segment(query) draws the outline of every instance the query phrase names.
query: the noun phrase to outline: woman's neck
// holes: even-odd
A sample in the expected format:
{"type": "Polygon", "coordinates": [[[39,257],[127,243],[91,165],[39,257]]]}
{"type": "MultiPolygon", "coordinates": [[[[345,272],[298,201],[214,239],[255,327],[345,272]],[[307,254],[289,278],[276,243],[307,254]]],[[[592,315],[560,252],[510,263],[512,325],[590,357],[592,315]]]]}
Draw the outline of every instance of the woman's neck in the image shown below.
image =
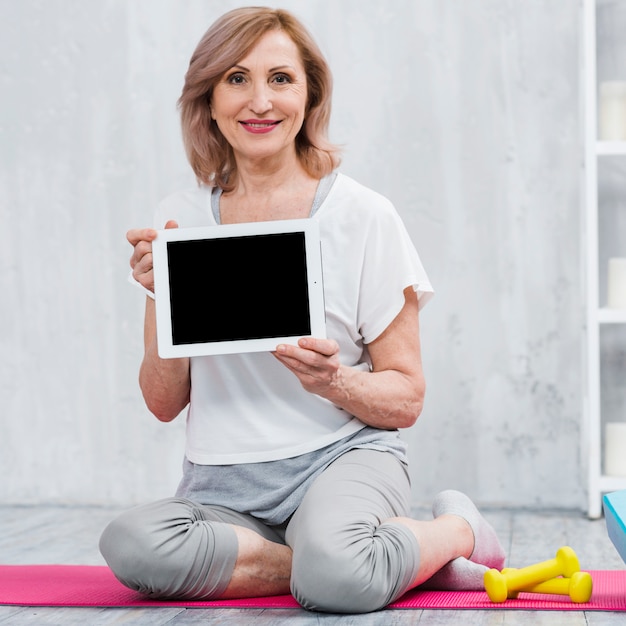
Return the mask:
{"type": "Polygon", "coordinates": [[[237,178],[235,182],[235,187],[231,193],[244,196],[252,194],[266,194],[272,190],[284,188],[295,180],[301,181],[309,177],[295,154],[287,158],[269,158],[254,160],[247,160],[237,159],[237,178]]]}
{"type": "Polygon", "coordinates": [[[271,166],[267,163],[257,165],[249,164],[238,164],[237,179],[233,190],[222,195],[220,203],[221,218],[223,223],[229,223],[283,219],[296,219],[308,216],[319,181],[310,176],[298,162],[271,166]]]}

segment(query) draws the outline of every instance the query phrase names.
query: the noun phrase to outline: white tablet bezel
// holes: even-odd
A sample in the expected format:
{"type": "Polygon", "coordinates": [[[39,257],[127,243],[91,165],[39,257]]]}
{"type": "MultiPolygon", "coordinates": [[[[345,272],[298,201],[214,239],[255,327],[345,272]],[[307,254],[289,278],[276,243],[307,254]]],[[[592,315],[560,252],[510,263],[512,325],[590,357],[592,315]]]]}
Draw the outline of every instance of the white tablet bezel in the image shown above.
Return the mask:
{"type": "MultiPolygon", "coordinates": [[[[296,344],[300,336],[279,336],[266,338],[244,339],[198,343],[174,344],[172,336],[170,285],[167,244],[173,241],[186,241],[297,232],[304,233],[309,302],[309,311],[311,332],[309,336],[326,338],[326,330],[321,252],[318,221],[313,219],[297,219],[262,222],[254,222],[204,227],[169,229],[160,230],[152,244],[158,351],[160,358],[171,358],[268,351],[273,351],[281,343],[296,344]]],[[[213,271],[225,271],[225,267],[213,268],[213,271]]],[[[242,262],[254,262],[253,258],[242,262]]]]}

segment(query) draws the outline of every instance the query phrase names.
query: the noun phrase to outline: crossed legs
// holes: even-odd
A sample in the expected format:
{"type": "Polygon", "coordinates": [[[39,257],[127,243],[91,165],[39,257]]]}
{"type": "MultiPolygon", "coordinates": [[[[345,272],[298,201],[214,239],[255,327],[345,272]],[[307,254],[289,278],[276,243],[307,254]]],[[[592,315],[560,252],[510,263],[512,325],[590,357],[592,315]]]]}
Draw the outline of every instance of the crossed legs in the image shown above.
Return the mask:
{"type": "Polygon", "coordinates": [[[288,524],[285,535],[250,517],[219,507],[202,506],[183,499],[173,498],[136,508],[120,516],[105,529],[100,544],[103,555],[121,583],[153,597],[209,599],[284,594],[290,591],[305,608],[331,612],[360,613],[378,610],[421,583],[442,588],[473,589],[486,568],[503,566],[504,555],[493,530],[468,499],[457,491],[442,492],[435,501],[433,521],[420,521],[409,518],[410,488],[405,467],[390,454],[369,450],[352,450],[335,461],[317,478],[288,524]]]}

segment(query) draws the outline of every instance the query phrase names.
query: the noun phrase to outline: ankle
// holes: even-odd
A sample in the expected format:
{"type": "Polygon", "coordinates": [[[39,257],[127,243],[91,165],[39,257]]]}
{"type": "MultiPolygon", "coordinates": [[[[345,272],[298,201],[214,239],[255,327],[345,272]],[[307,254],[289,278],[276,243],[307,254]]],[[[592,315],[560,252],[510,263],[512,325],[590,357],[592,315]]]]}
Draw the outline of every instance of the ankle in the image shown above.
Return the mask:
{"type": "Polygon", "coordinates": [[[469,559],[475,548],[475,536],[472,528],[469,522],[463,517],[459,515],[450,513],[441,515],[436,519],[440,520],[444,520],[452,526],[451,537],[455,537],[458,542],[458,556],[469,559]]]}

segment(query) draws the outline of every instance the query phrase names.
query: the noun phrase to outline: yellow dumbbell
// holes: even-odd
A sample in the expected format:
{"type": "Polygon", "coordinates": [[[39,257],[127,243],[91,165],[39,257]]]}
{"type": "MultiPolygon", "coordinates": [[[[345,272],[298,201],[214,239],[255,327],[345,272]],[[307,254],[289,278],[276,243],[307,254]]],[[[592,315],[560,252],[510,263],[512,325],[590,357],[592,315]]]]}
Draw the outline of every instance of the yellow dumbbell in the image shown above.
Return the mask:
{"type": "MultiPolygon", "coordinates": [[[[591,575],[587,572],[574,572],[570,578],[560,577],[548,580],[529,587],[525,587],[517,591],[509,591],[508,598],[517,598],[520,592],[543,594],[568,595],[573,603],[587,603],[591,597],[593,585],[591,575]]],[[[501,571],[503,573],[513,570],[509,568],[501,571]]]]}
{"type": "Polygon", "coordinates": [[[500,603],[506,600],[510,592],[518,591],[561,576],[571,578],[573,574],[580,571],[579,561],[573,549],[565,545],[558,550],[555,558],[519,569],[513,569],[509,568],[501,572],[496,569],[489,569],[484,576],[485,589],[491,601],[500,603]]]}

